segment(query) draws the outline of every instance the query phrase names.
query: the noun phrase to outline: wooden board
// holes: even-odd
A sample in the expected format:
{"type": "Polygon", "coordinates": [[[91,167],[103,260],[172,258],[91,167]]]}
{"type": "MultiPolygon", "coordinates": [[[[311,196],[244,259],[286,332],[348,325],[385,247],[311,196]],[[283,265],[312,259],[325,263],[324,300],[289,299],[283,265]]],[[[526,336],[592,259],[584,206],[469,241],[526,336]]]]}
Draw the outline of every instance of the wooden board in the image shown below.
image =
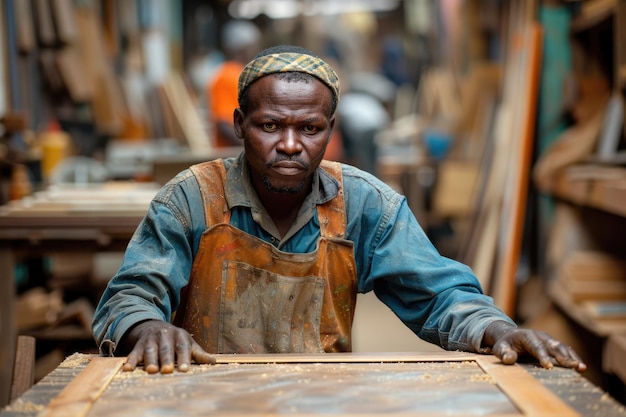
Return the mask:
{"type": "Polygon", "coordinates": [[[148,209],[150,203],[158,191],[158,185],[153,183],[113,182],[98,184],[91,184],[89,188],[68,186],[52,187],[42,191],[38,191],[20,200],[13,201],[0,208],[0,217],[41,217],[86,216],[98,215],[102,217],[113,216],[119,216],[124,214],[142,217],[148,209]]]}
{"type": "Polygon", "coordinates": [[[35,338],[31,336],[19,335],[17,339],[15,359],[13,366],[13,378],[11,386],[11,401],[16,399],[29,389],[34,384],[35,374],[35,338]]]}
{"type": "Polygon", "coordinates": [[[70,96],[75,103],[82,103],[91,100],[94,96],[94,88],[90,79],[88,79],[81,66],[80,54],[77,47],[73,46],[68,46],[59,50],[56,54],[56,67],[70,96]]]}
{"type": "Polygon", "coordinates": [[[528,176],[532,153],[532,136],[534,132],[535,107],[539,76],[542,29],[534,20],[533,7],[535,1],[512,1],[507,3],[507,35],[502,91],[493,126],[493,138],[489,138],[492,145],[484,149],[490,153],[484,155],[482,177],[480,181],[479,192],[482,198],[478,207],[477,219],[464,257],[478,277],[483,288],[507,314],[514,315],[515,305],[516,273],[521,252],[522,234],[525,214],[528,176]]]}
{"type": "Polygon", "coordinates": [[[125,358],[112,358],[94,357],[84,370],[51,401],[46,410],[39,414],[40,417],[65,416],[74,416],[78,417],[85,416],[93,403],[106,388],[115,375],[116,375],[125,361],[125,358]]]}
{"type": "Polygon", "coordinates": [[[499,243],[500,255],[497,260],[493,276],[498,279],[493,282],[492,295],[496,303],[510,316],[514,315],[516,294],[516,277],[521,253],[523,230],[525,219],[528,185],[535,125],[535,111],[539,81],[542,39],[543,34],[540,25],[536,23],[531,23],[523,28],[523,39],[526,49],[526,53],[518,63],[523,65],[518,87],[523,86],[524,90],[515,92],[523,97],[516,105],[514,109],[516,116],[513,126],[513,132],[520,132],[510,145],[512,161],[507,174],[506,184],[502,195],[503,199],[501,232],[502,237],[499,243]]]}
{"type": "MultiPolygon", "coordinates": [[[[16,341],[16,328],[14,312],[14,297],[12,296],[16,291],[16,285],[10,270],[5,273],[5,279],[0,280],[0,329],[2,329],[2,337],[0,337],[0,407],[4,406],[9,403],[10,397],[11,386],[13,378],[13,362],[15,357],[16,341]]],[[[0,265],[13,265],[13,256],[9,251],[0,249],[0,265]]]]}
{"type": "Polygon", "coordinates": [[[56,40],[56,36],[50,4],[48,0],[35,0],[34,6],[35,8],[35,12],[38,38],[40,45],[47,47],[53,47],[56,40]]]}
{"type": "Polygon", "coordinates": [[[51,3],[52,15],[54,19],[58,40],[67,45],[74,44],[79,38],[74,15],[72,0],[53,0],[51,3]]]}
{"type": "Polygon", "coordinates": [[[191,151],[195,153],[210,152],[212,148],[208,134],[202,122],[188,90],[180,74],[171,74],[163,84],[163,89],[168,101],[171,105],[177,125],[181,127],[185,139],[191,151]]]}
{"type": "Polygon", "coordinates": [[[35,47],[35,31],[33,25],[33,16],[31,3],[27,1],[18,1],[14,3],[14,15],[17,27],[17,46],[21,53],[30,53],[35,47]]]}
{"type": "Polygon", "coordinates": [[[177,372],[167,375],[150,375],[139,369],[133,372],[118,372],[123,358],[96,358],[60,393],[40,415],[49,417],[71,415],[85,416],[152,415],[224,415],[237,416],[294,414],[299,415],[378,415],[463,416],[472,415],[503,416],[574,416],[578,415],[521,367],[502,365],[494,356],[449,352],[427,354],[401,353],[375,354],[338,354],[216,355],[217,365],[194,365],[188,373],[177,372]]]}

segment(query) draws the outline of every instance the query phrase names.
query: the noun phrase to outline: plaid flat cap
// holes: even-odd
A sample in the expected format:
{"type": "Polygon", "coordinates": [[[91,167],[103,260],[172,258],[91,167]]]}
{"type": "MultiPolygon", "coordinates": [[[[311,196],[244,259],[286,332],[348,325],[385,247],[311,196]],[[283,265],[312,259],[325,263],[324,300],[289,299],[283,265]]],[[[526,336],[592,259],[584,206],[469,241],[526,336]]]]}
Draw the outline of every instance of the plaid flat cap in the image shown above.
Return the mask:
{"type": "Polygon", "coordinates": [[[238,97],[240,100],[244,90],[252,83],[256,80],[264,76],[275,73],[288,72],[300,72],[307,73],[317,78],[327,86],[331,90],[337,101],[339,100],[340,85],[338,76],[332,68],[327,63],[317,56],[294,52],[282,52],[265,55],[259,55],[252,61],[245,66],[240,75],[238,83],[238,97]]]}

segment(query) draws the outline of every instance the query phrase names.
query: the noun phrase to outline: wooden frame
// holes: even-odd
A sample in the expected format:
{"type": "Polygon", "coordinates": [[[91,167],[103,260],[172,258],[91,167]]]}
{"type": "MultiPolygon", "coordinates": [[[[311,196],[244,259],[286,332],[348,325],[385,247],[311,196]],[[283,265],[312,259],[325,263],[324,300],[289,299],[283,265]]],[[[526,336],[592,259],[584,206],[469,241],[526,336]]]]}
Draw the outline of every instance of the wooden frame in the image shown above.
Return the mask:
{"type": "MultiPolygon", "coordinates": [[[[411,364],[434,363],[456,366],[475,363],[492,385],[502,392],[519,412],[480,415],[504,417],[515,416],[558,416],[565,417],[579,415],[553,393],[518,365],[503,365],[495,356],[452,352],[423,354],[404,353],[300,354],[246,355],[216,355],[217,366],[201,365],[192,367],[189,376],[207,371],[212,385],[207,385],[202,397],[218,390],[218,384],[209,373],[221,366],[228,371],[238,372],[248,366],[264,364],[275,369],[282,364],[291,364],[299,369],[308,365],[335,364],[346,366],[365,364],[376,366],[383,364],[394,364],[405,368],[411,364]]],[[[132,390],[132,384],[128,384],[129,375],[119,372],[125,358],[113,358],[93,357],[86,367],[54,398],[39,416],[91,416],[90,410],[102,398],[108,387],[117,377],[124,390],[132,390]]],[[[186,378],[185,374],[161,375],[149,375],[138,369],[137,387],[153,389],[149,400],[133,394],[133,406],[159,407],[158,399],[162,397],[164,387],[172,388],[173,377],[186,378]],[[160,378],[162,385],[156,384],[160,378]]],[[[330,376],[324,375],[330,389],[335,390],[354,386],[348,380],[335,379],[330,376]]],[[[395,415],[415,415],[436,417],[444,415],[452,415],[449,408],[445,411],[410,413],[403,411],[395,415]]],[[[384,382],[376,385],[376,389],[384,395],[393,397],[395,391],[385,384],[384,382]]],[[[192,401],[185,391],[174,394],[178,404],[192,401]]],[[[231,410],[223,412],[230,416],[248,416],[262,414],[248,411],[239,412],[231,410]]],[[[242,389],[235,376],[231,373],[229,381],[230,391],[242,389]]],[[[325,414],[338,416],[365,415],[361,412],[328,414],[326,409],[325,414]]],[[[140,415],[142,410],[124,408],[125,412],[140,415]]],[[[283,384],[276,390],[266,391],[272,393],[289,389],[283,384]]],[[[212,415],[221,415],[219,409],[205,410],[212,415]]],[[[458,415],[467,415],[468,410],[464,408],[458,415]]],[[[366,415],[390,415],[388,410],[384,414],[370,413],[366,415]]],[[[283,413],[268,413],[262,415],[278,415],[283,413]]],[[[298,415],[310,415],[316,413],[306,412],[298,415]]],[[[446,408],[447,401],[443,401],[442,408],[446,408]]],[[[284,375],[283,368],[277,374],[284,375]]],[[[484,379],[479,374],[478,379],[484,379]]],[[[435,384],[434,380],[428,384],[435,384]]]]}

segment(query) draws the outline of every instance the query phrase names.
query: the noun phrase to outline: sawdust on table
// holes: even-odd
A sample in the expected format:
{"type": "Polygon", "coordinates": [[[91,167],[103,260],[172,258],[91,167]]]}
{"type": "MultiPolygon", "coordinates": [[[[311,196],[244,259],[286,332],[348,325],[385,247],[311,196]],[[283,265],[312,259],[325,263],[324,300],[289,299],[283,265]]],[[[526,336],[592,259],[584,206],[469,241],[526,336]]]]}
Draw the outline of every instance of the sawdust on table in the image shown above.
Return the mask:
{"type": "Polygon", "coordinates": [[[93,356],[89,354],[78,353],[74,353],[66,358],[58,367],[65,368],[77,368],[82,366],[90,362],[93,356]]]}
{"type": "Polygon", "coordinates": [[[2,410],[3,411],[20,413],[35,412],[39,412],[44,410],[45,406],[41,404],[36,404],[30,401],[25,401],[20,398],[18,398],[2,410]]]}

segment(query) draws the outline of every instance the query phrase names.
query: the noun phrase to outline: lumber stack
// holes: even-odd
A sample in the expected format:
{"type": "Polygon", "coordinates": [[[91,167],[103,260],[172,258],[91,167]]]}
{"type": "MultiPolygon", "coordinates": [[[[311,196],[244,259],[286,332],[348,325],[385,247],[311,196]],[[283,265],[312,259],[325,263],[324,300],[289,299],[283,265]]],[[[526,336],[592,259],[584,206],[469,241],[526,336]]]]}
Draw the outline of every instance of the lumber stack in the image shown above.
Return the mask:
{"type": "MultiPolygon", "coordinates": [[[[47,1],[43,0],[29,1],[7,0],[6,12],[0,15],[0,25],[7,23],[7,61],[4,65],[11,88],[11,114],[28,114],[24,131],[41,132],[51,119],[59,121],[63,130],[71,130],[76,126],[90,125],[89,135],[128,140],[149,140],[153,138],[171,138],[189,146],[193,152],[211,147],[209,131],[198,108],[198,93],[191,86],[181,68],[175,68],[172,63],[177,57],[168,55],[175,42],[167,34],[167,27],[147,30],[141,26],[135,2],[74,2],[70,0],[47,1]],[[117,16],[125,16],[124,24],[120,25],[117,16]]],[[[89,154],[94,144],[81,142],[97,141],[83,133],[74,135],[80,153],[89,154]]],[[[157,16],[168,13],[170,5],[160,2],[151,2],[143,8],[157,16]]]]}
{"type": "Polygon", "coordinates": [[[580,313],[588,317],[589,321],[612,327],[617,326],[623,326],[626,330],[626,260],[601,252],[585,250],[578,250],[571,253],[564,261],[559,270],[555,291],[562,292],[561,296],[568,298],[580,313]]]}

